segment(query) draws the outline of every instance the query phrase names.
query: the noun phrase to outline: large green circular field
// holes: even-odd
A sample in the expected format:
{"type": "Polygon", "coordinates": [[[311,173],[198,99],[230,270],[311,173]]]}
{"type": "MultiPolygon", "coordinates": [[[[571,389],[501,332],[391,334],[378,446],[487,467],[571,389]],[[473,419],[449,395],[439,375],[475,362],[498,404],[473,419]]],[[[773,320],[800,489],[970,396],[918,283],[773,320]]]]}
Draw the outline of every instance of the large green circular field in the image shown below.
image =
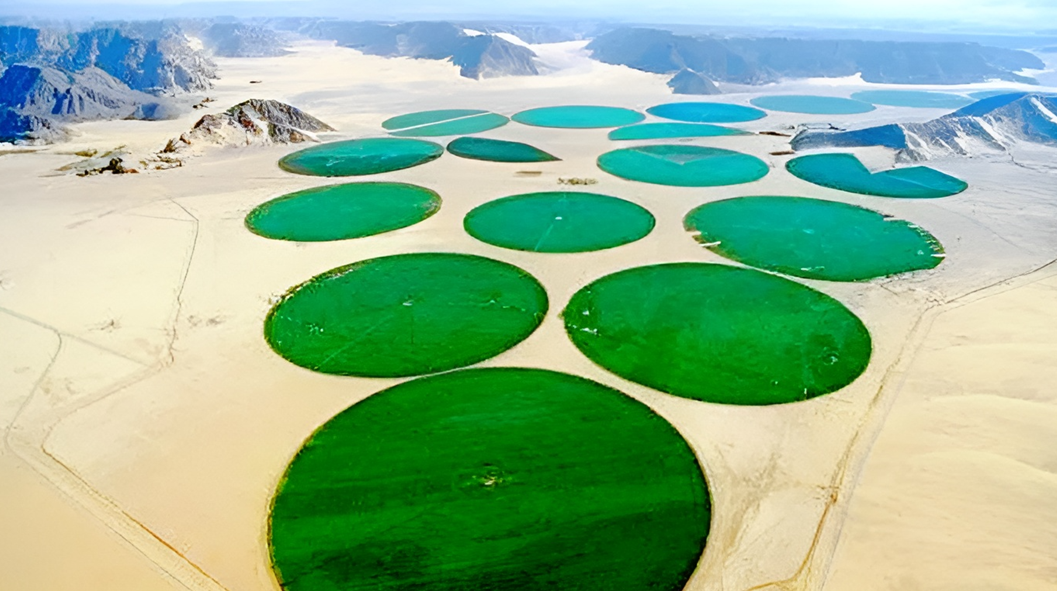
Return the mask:
{"type": "Polygon", "coordinates": [[[706,204],[690,212],[683,223],[687,230],[698,234],[697,239],[709,249],[724,257],[752,266],[804,278],[838,281],[858,281],[936,267],[943,261],[943,248],[933,236],[916,225],[867,209],[839,202],[797,197],[762,196],[727,199],[706,204]]]}
{"type": "Polygon", "coordinates": [[[836,391],[854,381],[867,367],[872,351],[870,335],[861,321],[839,302],[822,293],[786,279],[755,270],[703,263],[676,263],[634,268],[601,278],[576,293],[563,313],[566,330],[575,345],[591,360],[621,377],[674,395],[711,402],[742,405],[767,405],[799,401],[836,391]]]}
{"type": "Polygon", "coordinates": [[[604,171],[624,179],[662,185],[690,187],[708,187],[740,184],[759,180],[769,172],[768,164],[753,156],[734,151],[717,148],[687,145],[661,144],[614,150],[601,155],[598,159],[598,165],[604,171]]]}
{"type": "Polygon", "coordinates": [[[409,226],[427,219],[439,210],[441,203],[440,196],[427,188],[401,183],[380,182],[376,183],[351,183],[313,188],[286,195],[260,205],[247,215],[245,222],[248,229],[263,237],[281,240],[312,242],[339,240],[370,236],[409,226]]]}
{"type": "Polygon", "coordinates": [[[396,138],[369,138],[328,143],[304,149],[285,156],[278,162],[281,168],[289,172],[306,175],[330,177],[359,176],[395,171],[430,162],[443,154],[443,146],[423,140],[396,138]]]}
{"type": "Polygon", "coordinates": [[[710,528],[710,501],[706,481],[691,449],[671,425],[636,400],[589,380],[544,370],[506,368],[465,370],[411,381],[378,393],[337,415],[312,435],[292,461],[274,496],[269,531],[273,567],[285,591],[494,591],[552,589],[567,591],[681,591],[696,567],[710,528]]]}
{"type": "Polygon", "coordinates": [[[296,365],[324,373],[370,377],[396,377],[421,375],[467,366],[497,355],[523,340],[539,326],[549,306],[544,288],[527,272],[508,264],[478,256],[444,253],[423,253],[374,258],[329,271],[290,290],[270,312],[265,323],[265,335],[273,350],[296,365]]]}
{"type": "Polygon", "coordinates": [[[484,204],[471,211],[463,222],[468,233],[481,241],[505,248],[534,252],[561,253],[596,251],[611,248],[636,241],[649,234],[655,224],[655,219],[648,211],[636,204],[610,196],[579,192],[546,192],[511,196],[484,204]]]}

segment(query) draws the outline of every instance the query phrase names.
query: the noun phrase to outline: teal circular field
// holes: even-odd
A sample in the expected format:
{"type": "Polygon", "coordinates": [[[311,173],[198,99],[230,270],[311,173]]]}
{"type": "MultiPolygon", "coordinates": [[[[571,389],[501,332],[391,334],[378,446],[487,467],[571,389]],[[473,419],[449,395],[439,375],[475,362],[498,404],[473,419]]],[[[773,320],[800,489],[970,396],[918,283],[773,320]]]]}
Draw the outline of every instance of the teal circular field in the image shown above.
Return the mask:
{"type": "Polygon", "coordinates": [[[562,314],[567,332],[575,346],[595,363],[621,377],[676,396],[710,402],[737,405],[769,405],[801,401],[839,390],[854,381],[868,366],[872,349],[869,332],[856,316],[835,299],[795,282],[757,270],[702,263],[676,263],[634,268],[604,277],[577,291],[562,314]]]}
{"type": "Polygon", "coordinates": [[[975,100],[981,100],[998,96],[1017,93],[1022,91],[1006,89],[999,89],[997,90],[988,90],[973,92],[968,95],[975,100]]]}
{"type": "Polygon", "coordinates": [[[915,108],[958,109],[975,102],[971,99],[960,95],[940,92],[901,90],[876,90],[874,91],[863,91],[852,94],[851,98],[856,100],[878,105],[915,108]]]}
{"type": "Polygon", "coordinates": [[[601,155],[598,159],[598,165],[604,171],[624,179],[661,185],[691,187],[706,187],[732,185],[753,182],[767,175],[769,168],[765,162],[753,156],[729,150],[701,146],[660,144],[615,150],[601,155]]]}
{"type": "Polygon", "coordinates": [[[505,116],[482,110],[450,109],[412,113],[391,118],[383,122],[382,127],[389,131],[391,135],[399,137],[431,137],[472,134],[486,131],[506,125],[510,120],[505,116]]]}
{"type": "Polygon", "coordinates": [[[655,219],[647,210],[631,202],[605,195],[575,192],[545,192],[511,196],[484,204],[471,211],[464,220],[464,228],[474,238],[499,247],[530,252],[551,253],[587,252],[612,248],[637,241],[650,233],[655,226],[655,219]]]}
{"type": "Polygon", "coordinates": [[[875,196],[911,199],[926,199],[948,197],[965,191],[969,186],[964,181],[925,166],[909,167],[873,173],[868,169],[853,154],[816,154],[794,158],[786,163],[787,170],[798,178],[817,185],[849,192],[875,196]]]}
{"type": "Polygon", "coordinates": [[[442,146],[428,141],[396,138],[371,138],[328,143],[297,151],[282,158],[279,162],[279,167],[288,172],[305,175],[329,177],[362,176],[401,170],[423,164],[439,158],[444,150],[442,146]]]}
{"type": "Polygon", "coordinates": [[[869,103],[846,98],[826,96],[802,95],[771,95],[756,98],[749,101],[755,106],[766,110],[804,114],[835,115],[860,114],[876,110],[875,106],[869,103]]]}
{"type": "Polygon", "coordinates": [[[677,123],[647,123],[629,126],[613,130],[609,134],[609,140],[637,140],[687,138],[714,137],[744,135],[751,135],[750,133],[742,130],[708,124],[677,123]]]}
{"type": "Polygon", "coordinates": [[[554,156],[535,147],[525,143],[474,137],[462,137],[454,140],[448,144],[447,149],[452,154],[463,158],[493,162],[516,163],[549,162],[560,160],[554,156]]]}
{"type": "Polygon", "coordinates": [[[576,129],[587,129],[619,127],[639,123],[646,117],[642,114],[629,109],[613,107],[597,106],[557,106],[532,109],[520,112],[512,116],[513,121],[527,125],[540,127],[576,129]]]}
{"type": "Polygon", "coordinates": [[[531,275],[512,265],[479,256],[443,253],[424,253],[390,256],[366,260],[328,271],[290,290],[271,310],[265,322],[265,338],[275,352],[294,364],[322,373],[367,377],[405,377],[439,372],[467,366],[495,356],[527,338],[541,323],[548,309],[547,292],[531,275]]]}
{"type": "Polygon", "coordinates": [[[441,205],[441,197],[436,193],[423,187],[400,183],[350,183],[303,190],[274,199],[257,207],[248,214],[245,220],[246,227],[255,234],[272,239],[305,242],[321,242],[366,237],[410,226],[428,218],[437,212],[441,205]]]}
{"type": "Polygon", "coordinates": [[[732,123],[747,122],[761,119],[767,116],[766,112],[756,108],[726,103],[702,102],[680,102],[661,105],[647,109],[647,113],[659,117],[676,121],[695,123],[732,123]]]}
{"type": "Polygon", "coordinates": [[[942,262],[944,254],[941,244],[928,232],[906,221],[893,219],[880,213],[845,203],[795,197],[762,196],[727,199],[706,204],[690,212],[683,223],[686,229],[697,234],[698,241],[720,256],[755,267],[803,278],[836,281],[857,281],[934,268],[942,262]]]}
{"type": "Polygon", "coordinates": [[[570,591],[681,591],[696,568],[710,531],[711,503],[707,482],[691,448],[674,428],[645,405],[613,389],[579,377],[538,369],[499,368],[464,370],[410,381],[380,392],[336,415],[311,435],[289,465],[273,496],[268,531],[272,567],[284,591],[333,591],[337,590],[420,591],[547,589],[570,591]]]}

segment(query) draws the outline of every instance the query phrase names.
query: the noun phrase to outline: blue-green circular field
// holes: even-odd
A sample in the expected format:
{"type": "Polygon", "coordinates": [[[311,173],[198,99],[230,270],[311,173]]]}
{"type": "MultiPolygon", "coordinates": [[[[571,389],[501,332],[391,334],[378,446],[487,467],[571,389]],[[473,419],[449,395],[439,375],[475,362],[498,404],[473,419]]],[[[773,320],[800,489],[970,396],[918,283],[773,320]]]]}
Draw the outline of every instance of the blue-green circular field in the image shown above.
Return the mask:
{"type": "Polygon", "coordinates": [[[495,129],[508,123],[509,119],[505,116],[481,110],[451,109],[420,112],[394,117],[383,122],[382,127],[389,131],[391,135],[399,137],[432,137],[473,134],[495,129]]]}
{"type": "Polygon", "coordinates": [[[470,235],[486,243],[509,249],[546,253],[566,253],[595,251],[616,247],[636,241],[648,235],[654,227],[655,219],[647,210],[631,202],[605,195],[576,192],[546,192],[512,196],[486,203],[472,210],[464,219],[464,227],[470,235]]]}
{"type": "Polygon", "coordinates": [[[859,114],[870,112],[876,109],[872,104],[852,99],[837,97],[809,95],[772,95],[755,98],[750,101],[754,106],[771,111],[787,112],[803,114],[836,115],[859,114]]]}
{"type": "Polygon", "coordinates": [[[614,150],[598,157],[598,165],[602,170],[624,179],[662,185],[689,187],[706,187],[732,185],[752,182],[764,177],[769,171],[768,165],[756,157],[730,150],[700,146],[662,144],[614,150]]]}
{"type": "Polygon", "coordinates": [[[538,590],[585,591],[682,591],[699,562],[710,530],[711,504],[707,481],[691,447],[669,423],[643,404],[611,388],[583,378],[539,369],[490,368],[457,371],[406,382],[382,391],[342,411],[313,433],[290,463],[275,492],[268,522],[268,541],[275,575],[284,591],[489,591],[538,590]]]}
{"type": "Polygon", "coordinates": [[[766,112],[752,107],[725,103],[705,102],[680,102],[661,105],[647,109],[648,113],[655,116],[676,121],[695,123],[732,123],[747,122],[761,119],[767,116],[766,112]]]}
{"type": "Polygon", "coordinates": [[[597,106],[555,106],[527,110],[516,114],[511,118],[515,121],[527,125],[541,127],[576,129],[586,129],[619,127],[634,124],[642,121],[646,117],[641,113],[628,109],[615,107],[597,106]]]}
{"type": "Polygon", "coordinates": [[[878,105],[915,108],[957,109],[968,105],[975,101],[964,96],[948,93],[924,91],[902,90],[871,90],[852,93],[852,99],[878,105]]]}
{"type": "Polygon", "coordinates": [[[640,140],[686,138],[716,137],[742,135],[751,135],[750,133],[742,130],[710,124],[676,123],[645,123],[618,128],[610,132],[608,136],[610,140],[640,140]]]}
{"type": "Polygon", "coordinates": [[[398,138],[370,138],[327,143],[301,150],[283,157],[278,164],[284,170],[298,174],[328,177],[361,176],[401,170],[423,164],[439,158],[445,150],[442,146],[428,141],[398,138]]]}
{"type": "Polygon", "coordinates": [[[441,205],[440,195],[428,189],[404,183],[350,183],[309,189],[288,194],[260,205],[248,214],[245,221],[247,228],[256,234],[271,239],[307,242],[333,241],[370,236],[413,225],[428,218],[438,211],[441,205]]]}
{"type": "Polygon", "coordinates": [[[814,154],[791,159],[786,165],[788,171],[799,178],[817,185],[849,192],[882,197],[913,199],[926,199],[948,197],[965,191],[969,186],[964,181],[925,166],[908,167],[873,173],[868,169],[853,154],[814,154]]]}
{"type": "Polygon", "coordinates": [[[727,199],[702,205],[685,216],[684,225],[704,247],[724,257],[751,266],[804,278],[837,281],[860,281],[914,271],[932,269],[943,261],[943,248],[933,236],[916,225],[870,210],[845,203],[798,197],[762,196],[727,199]]]}

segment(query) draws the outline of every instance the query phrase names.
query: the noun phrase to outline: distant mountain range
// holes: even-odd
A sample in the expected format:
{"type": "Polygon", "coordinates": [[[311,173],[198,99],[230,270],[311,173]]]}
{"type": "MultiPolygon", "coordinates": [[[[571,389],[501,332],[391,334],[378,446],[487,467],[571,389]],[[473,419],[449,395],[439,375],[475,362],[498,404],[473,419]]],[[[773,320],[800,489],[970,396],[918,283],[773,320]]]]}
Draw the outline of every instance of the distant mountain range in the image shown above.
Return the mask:
{"type": "Polygon", "coordinates": [[[958,42],[932,43],[919,42],[773,38],[766,37],[752,38],[720,37],[705,35],[681,35],[665,30],[642,28],[620,28],[597,37],[587,46],[595,59],[607,63],[627,66],[647,72],[672,74],[688,68],[714,81],[747,84],[763,84],[787,78],[862,76],[867,82],[901,84],[962,84],[996,79],[1019,82],[1035,82],[1031,78],[1017,73],[1026,69],[1042,69],[1046,66],[1039,58],[1028,52],[958,42]]]}
{"type": "Polygon", "coordinates": [[[898,159],[905,161],[918,161],[948,155],[969,156],[989,152],[1006,151],[1019,142],[1027,142],[1057,147],[1057,100],[1054,96],[1030,93],[1011,93],[984,99],[945,116],[923,123],[893,124],[851,131],[803,131],[792,140],[794,150],[836,147],[882,146],[896,150],[898,159]]]}
{"type": "Polygon", "coordinates": [[[525,46],[512,43],[498,34],[489,33],[471,34],[469,30],[448,22],[418,22],[391,24],[338,21],[318,21],[302,31],[314,39],[334,40],[341,46],[356,49],[366,54],[388,57],[406,57],[436,60],[450,60],[459,67],[462,76],[475,79],[486,77],[521,75],[538,75],[535,52],[525,46]]]}

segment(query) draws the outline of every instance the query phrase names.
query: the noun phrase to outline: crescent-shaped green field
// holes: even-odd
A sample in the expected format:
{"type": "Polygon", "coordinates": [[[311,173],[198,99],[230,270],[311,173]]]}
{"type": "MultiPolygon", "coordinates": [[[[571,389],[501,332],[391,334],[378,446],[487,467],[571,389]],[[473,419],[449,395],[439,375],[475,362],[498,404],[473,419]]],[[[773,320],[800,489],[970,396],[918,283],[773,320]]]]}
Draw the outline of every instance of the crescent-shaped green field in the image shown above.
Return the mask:
{"type": "Polygon", "coordinates": [[[311,436],[290,464],[274,496],[268,531],[273,568],[284,591],[497,591],[559,589],[563,591],[681,591],[697,566],[709,533],[711,512],[708,485],[692,450],[672,426],[640,402],[600,384],[578,377],[537,369],[496,368],[464,370],[406,382],[376,394],[336,415],[311,436]]]}

